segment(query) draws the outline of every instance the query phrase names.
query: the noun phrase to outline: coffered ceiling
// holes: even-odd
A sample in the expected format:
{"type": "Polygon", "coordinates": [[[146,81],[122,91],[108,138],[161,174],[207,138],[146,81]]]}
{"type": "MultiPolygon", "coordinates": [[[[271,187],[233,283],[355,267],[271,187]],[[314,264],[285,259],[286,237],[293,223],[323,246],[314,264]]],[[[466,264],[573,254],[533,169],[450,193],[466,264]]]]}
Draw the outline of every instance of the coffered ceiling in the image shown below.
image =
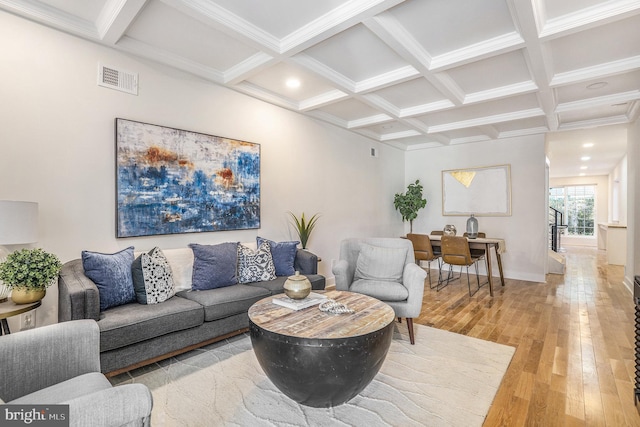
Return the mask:
{"type": "Polygon", "coordinates": [[[192,73],[204,79],[402,149],[411,150],[515,136],[625,124],[638,118],[640,101],[640,0],[178,0],[0,0],[0,8],[77,36],[192,73]],[[287,80],[297,79],[299,87],[288,87],[287,80]]]}

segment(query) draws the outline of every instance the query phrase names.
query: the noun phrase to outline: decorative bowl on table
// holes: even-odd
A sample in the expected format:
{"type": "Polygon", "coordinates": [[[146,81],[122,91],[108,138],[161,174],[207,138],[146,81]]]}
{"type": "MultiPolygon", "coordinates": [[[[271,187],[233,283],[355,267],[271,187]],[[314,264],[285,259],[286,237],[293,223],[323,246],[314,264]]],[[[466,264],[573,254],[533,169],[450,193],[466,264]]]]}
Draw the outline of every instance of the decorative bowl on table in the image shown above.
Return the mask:
{"type": "Polygon", "coordinates": [[[455,236],[457,232],[456,226],[448,224],[450,225],[446,225],[443,230],[444,235],[455,236]]]}

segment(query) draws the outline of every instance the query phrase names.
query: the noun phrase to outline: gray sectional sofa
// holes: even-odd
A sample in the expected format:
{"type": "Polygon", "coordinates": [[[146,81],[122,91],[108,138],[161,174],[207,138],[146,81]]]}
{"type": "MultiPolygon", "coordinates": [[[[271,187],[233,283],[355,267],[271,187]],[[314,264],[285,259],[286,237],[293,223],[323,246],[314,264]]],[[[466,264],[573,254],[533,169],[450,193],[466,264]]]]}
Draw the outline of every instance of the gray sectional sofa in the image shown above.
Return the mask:
{"type": "MultiPolygon", "coordinates": [[[[193,266],[193,255],[190,248],[163,250],[172,270],[176,286],[176,295],[161,303],[145,305],[134,302],[110,308],[101,312],[98,289],[95,283],[85,275],[81,258],[63,264],[58,283],[59,300],[58,318],[60,322],[82,319],[95,319],[100,329],[100,353],[101,371],[108,375],[113,375],[169,357],[243,332],[248,328],[248,309],[254,302],[271,295],[282,293],[286,276],[278,277],[274,280],[236,285],[208,290],[191,291],[191,274],[193,266]]],[[[317,273],[317,256],[305,250],[297,249],[294,268],[309,278],[314,290],[325,289],[325,278],[317,273]]]]}

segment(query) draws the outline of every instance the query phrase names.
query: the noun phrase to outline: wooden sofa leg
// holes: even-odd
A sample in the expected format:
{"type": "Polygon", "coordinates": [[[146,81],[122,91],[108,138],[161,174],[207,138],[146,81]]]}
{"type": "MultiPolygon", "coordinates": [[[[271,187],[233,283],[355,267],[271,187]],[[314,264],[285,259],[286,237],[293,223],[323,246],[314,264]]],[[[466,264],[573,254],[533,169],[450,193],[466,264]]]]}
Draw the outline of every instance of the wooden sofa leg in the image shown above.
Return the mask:
{"type": "Polygon", "coordinates": [[[407,325],[409,333],[410,341],[411,345],[414,345],[415,343],[414,334],[413,323],[413,319],[411,318],[406,318],[407,325]]]}

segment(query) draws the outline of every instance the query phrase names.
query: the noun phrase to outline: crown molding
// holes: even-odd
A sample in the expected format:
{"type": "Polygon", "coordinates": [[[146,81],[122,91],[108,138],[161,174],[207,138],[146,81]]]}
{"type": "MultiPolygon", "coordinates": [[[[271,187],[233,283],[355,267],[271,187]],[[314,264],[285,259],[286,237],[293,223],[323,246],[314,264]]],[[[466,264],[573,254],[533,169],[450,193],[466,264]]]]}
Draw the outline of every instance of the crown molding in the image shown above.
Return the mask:
{"type": "Polygon", "coordinates": [[[507,113],[493,115],[481,117],[438,125],[429,126],[429,133],[445,132],[447,131],[481,126],[503,122],[517,120],[539,116],[543,116],[544,112],[539,108],[530,108],[532,109],[523,110],[507,113]]]}
{"type": "Polygon", "coordinates": [[[323,106],[331,104],[346,98],[348,97],[348,94],[336,89],[324,93],[304,100],[299,103],[299,111],[306,111],[323,107],[323,106]]]}
{"type": "Polygon", "coordinates": [[[393,118],[385,114],[379,114],[357,119],[348,121],[348,129],[352,129],[370,126],[387,122],[393,120],[393,118]]]}
{"type": "Polygon", "coordinates": [[[413,67],[407,64],[407,66],[396,69],[355,83],[355,92],[360,93],[380,89],[386,86],[415,78],[421,74],[413,67]]]}
{"type": "Polygon", "coordinates": [[[447,68],[451,68],[455,66],[459,66],[471,61],[493,56],[524,47],[525,42],[518,32],[512,32],[499,36],[436,56],[432,57],[431,66],[430,71],[441,71],[447,68]]]}
{"type": "Polygon", "coordinates": [[[555,74],[550,83],[550,87],[555,87],[614,75],[635,70],[640,68],[640,55],[597,65],[555,74]]]}
{"type": "Polygon", "coordinates": [[[471,104],[484,101],[495,100],[516,95],[524,94],[536,91],[539,87],[532,81],[525,81],[487,90],[467,94],[464,99],[464,104],[471,104]]]}
{"type": "Polygon", "coordinates": [[[640,90],[630,91],[621,93],[608,95],[586,99],[585,100],[575,101],[558,104],[555,110],[557,114],[569,111],[604,106],[609,106],[620,103],[624,103],[640,99],[640,90]]]}

